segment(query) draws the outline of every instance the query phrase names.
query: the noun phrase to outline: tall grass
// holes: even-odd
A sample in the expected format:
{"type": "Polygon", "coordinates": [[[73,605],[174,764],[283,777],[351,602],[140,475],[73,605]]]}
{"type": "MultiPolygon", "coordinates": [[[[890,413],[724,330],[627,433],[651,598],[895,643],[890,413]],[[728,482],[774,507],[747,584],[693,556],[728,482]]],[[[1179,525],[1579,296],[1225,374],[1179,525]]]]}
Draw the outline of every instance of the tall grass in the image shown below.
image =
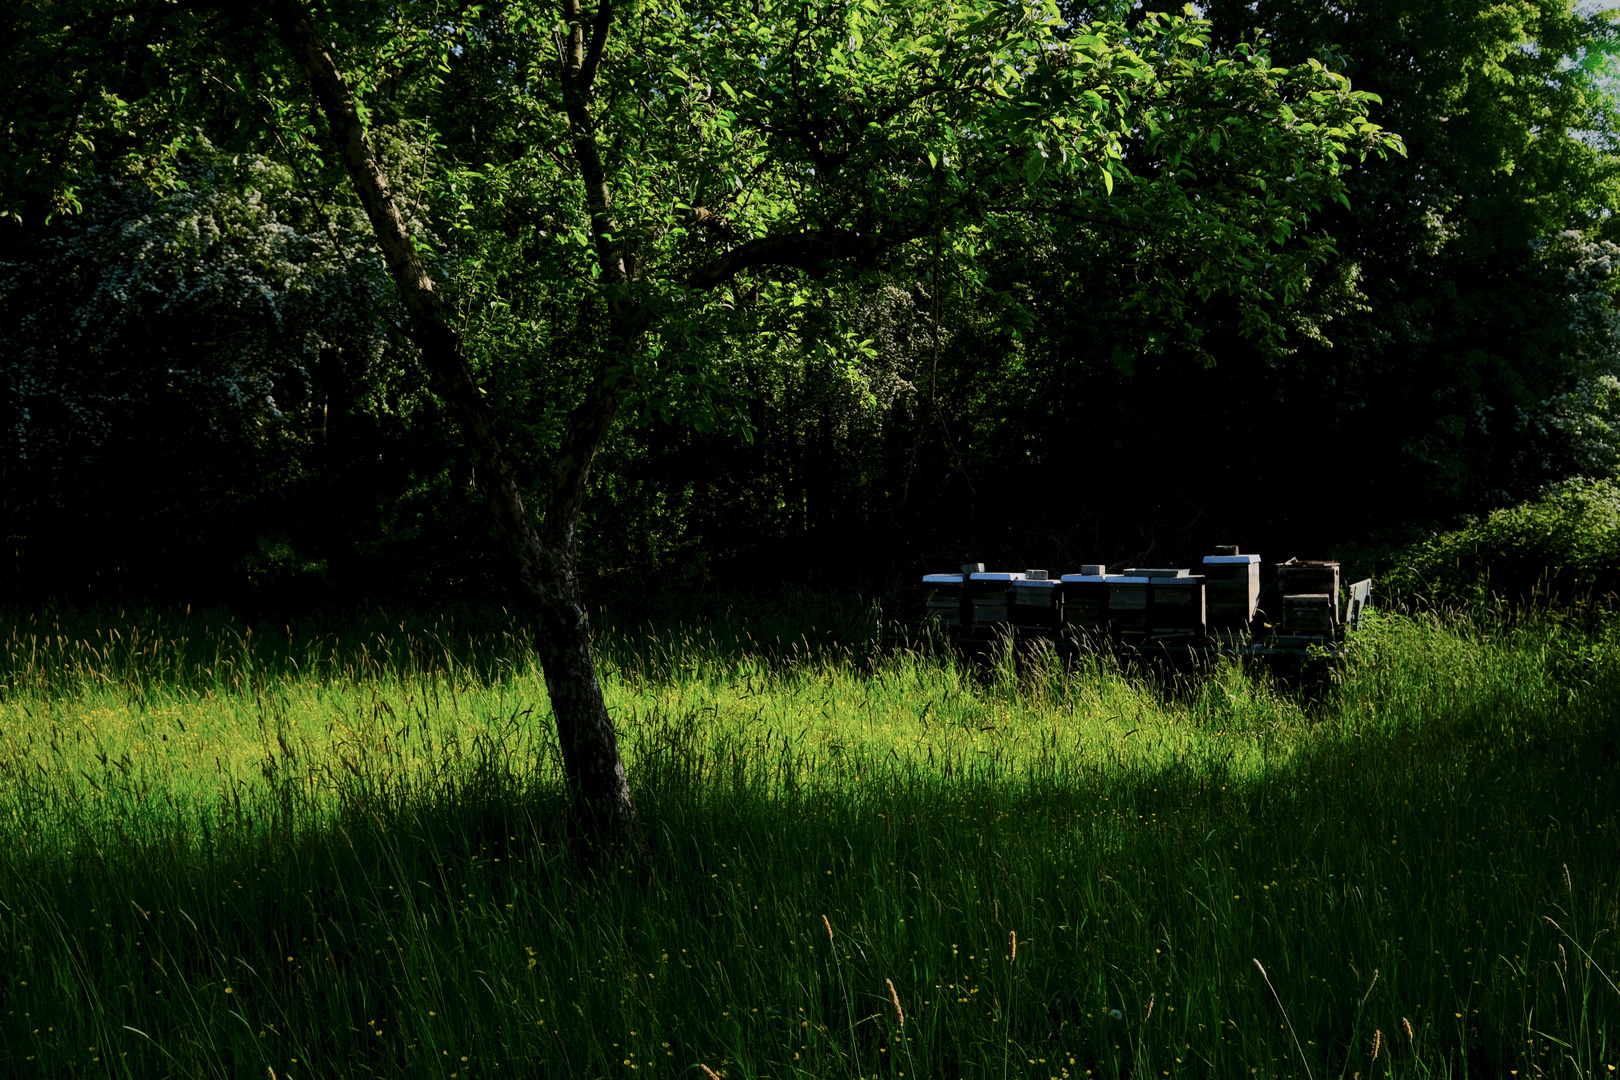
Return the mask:
{"type": "Polygon", "coordinates": [[[653,839],[652,867],[585,875],[568,859],[557,761],[542,681],[521,631],[498,619],[376,620],[338,632],[190,619],[13,620],[0,641],[0,1062],[10,1075],[331,1077],[572,1075],[873,1076],[1605,1076],[1620,1062],[1620,835],[1620,639],[1550,614],[1507,622],[1380,618],[1330,685],[1306,696],[1231,663],[1168,683],[1095,656],[1074,669],[1041,652],[969,672],[940,652],[877,649],[866,612],[827,610],[798,635],[717,612],[700,630],[601,630],[604,683],[653,839]]]}

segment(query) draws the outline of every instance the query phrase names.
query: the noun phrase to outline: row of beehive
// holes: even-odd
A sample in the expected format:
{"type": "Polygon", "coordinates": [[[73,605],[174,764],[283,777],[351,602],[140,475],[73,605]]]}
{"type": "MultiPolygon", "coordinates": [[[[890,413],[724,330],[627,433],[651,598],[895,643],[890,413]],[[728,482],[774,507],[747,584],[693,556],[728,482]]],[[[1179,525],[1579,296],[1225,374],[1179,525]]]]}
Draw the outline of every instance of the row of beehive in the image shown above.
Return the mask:
{"type": "MultiPolygon", "coordinates": [[[[1169,640],[1248,631],[1256,616],[1260,590],[1258,556],[1232,553],[1205,556],[1199,575],[1185,569],[1131,568],[1109,575],[1102,565],[1083,565],[1081,573],[1052,578],[1044,571],[1031,570],[1020,573],[985,573],[981,563],[965,566],[960,574],[927,574],[923,580],[930,591],[928,615],[961,635],[1010,627],[1052,634],[1065,627],[1141,640],[1169,640]]],[[[1279,632],[1329,637],[1338,630],[1338,563],[1288,561],[1277,567],[1284,602],[1279,632]]]]}

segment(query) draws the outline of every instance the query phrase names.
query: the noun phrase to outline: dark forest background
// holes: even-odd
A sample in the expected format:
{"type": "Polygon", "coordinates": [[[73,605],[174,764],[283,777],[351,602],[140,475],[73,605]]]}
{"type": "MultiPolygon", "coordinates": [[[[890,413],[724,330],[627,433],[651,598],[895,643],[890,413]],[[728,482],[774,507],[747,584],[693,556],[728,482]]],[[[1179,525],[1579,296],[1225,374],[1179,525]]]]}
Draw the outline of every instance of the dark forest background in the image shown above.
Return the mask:
{"type": "MultiPolygon", "coordinates": [[[[1188,561],[1218,542],[1279,557],[1337,555],[1369,570],[1396,548],[1574,477],[1614,478],[1620,458],[1620,333],[1613,301],[1618,278],[1611,22],[1550,0],[1507,6],[1429,2],[1215,3],[1204,9],[1225,48],[1263,31],[1279,64],[1320,57],[1384,100],[1373,119],[1404,138],[1409,153],[1356,166],[1348,202],[1317,214],[1314,241],[1332,246],[1303,303],[1279,311],[1287,352],[1257,349],[1230,304],[1181,297],[1196,333],[1169,330],[1126,302],[1143,271],[1133,230],[1045,217],[968,274],[924,250],[826,290],[792,334],[763,331],[724,359],[724,407],[695,422],[676,402],[625,413],[599,465],[580,540],[590,590],[605,599],[670,588],[847,587],[885,593],[968,559],[1011,568],[1188,561]]],[[[505,579],[454,428],[417,373],[390,284],[358,209],[320,205],[293,163],[222,152],[190,156],[176,185],[157,191],[108,169],[72,214],[15,214],[0,224],[0,595],[15,603],[152,601],[294,612],[322,605],[501,600],[505,579]]],[[[481,372],[520,460],[539,461],[557,423],[539,368],[559,361],[540,346],[481,372]]],[[[409,168],[410,131],[376,125],[389,159],[409,168]]],[[[457,244],[420,209],[428,246],[457,244]]]]}

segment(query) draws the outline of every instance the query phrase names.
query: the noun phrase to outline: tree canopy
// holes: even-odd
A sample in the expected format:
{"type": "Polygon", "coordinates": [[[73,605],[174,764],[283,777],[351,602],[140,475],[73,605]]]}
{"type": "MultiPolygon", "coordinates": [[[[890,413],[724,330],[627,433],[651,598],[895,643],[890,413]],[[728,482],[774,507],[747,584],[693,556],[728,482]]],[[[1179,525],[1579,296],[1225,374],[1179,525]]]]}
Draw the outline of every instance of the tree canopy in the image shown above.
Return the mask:
{"type": "MultiPolygon", "coordinates": [[[[1397,145],[1365,117],[1369,99],[1314,60],[1277,68],[1254,40],[1217,46],[1206,21],[1153,13],[1132,24],[1064,17],[1051,5],[917,5],[871,2],[555,8],[545,5],[331,5],[316,12],[319,33],[331,41],[425,266],[461,337],[480,388],[506,429],[520,482],[544,504],[543,472],[587,388],[610,383],[629,420],[745,435],[772,421],[752,405],[767,367],[810,362],[868,414],[874,333],[839,297],[916,281],[906,305],[929,323],[928,281],[971,281],[1004,295],[1002,252],[1045,252],[1069,262],[1066,243],[1104,246],[1112,288],[1078,307],[1116,307],[1134,335],[1116,353],[1182,340],[1199,351],[1198,304],[1228,297],[1244,333],[1269,352],[1284,346],[1289,306],[1307,295],[1330,244],[1308,215],[1343,195],[1343,164],[1397,145]],[[614,305],[632,305],[632,348],[605,331],[614,305]]],[[[267,167],[280,175],[268,213],[313,237],[351,230],[356,203],[306,81],[263,17],[227,6],[80,2],[15,5],[7,70],[9,176],[1,196],[15,238],[38,238],[47,218],[63,224],[97,185],[133,185],[170,200],[199,182],[263,199],[267,167]]],[[[279,399],[309,414],[316,397],[283,384],[279,399]]],[[[25,272],[50,273],[37,253],[25,272]]]]}
{"type": "MultiPolygon", "coordinates": [[[[933,13],[810,7],[623,9],[605,39],[590,115],[650,326],[619,380],[606,461],[582,503],[592,573],[766,563],[817,567],[849,550],[870,582],[924,557],[1092,558],[1210,532],[1310,543],[1388,537],[1521,497],[1564,474],[1608,475],[1617,459],[1612,257],[1612,104],[1601,78],[1615,43],[1608,20],[1553,0],[1514,7],[1219,5],[1193,25],[1147,10],[987,11],[977,40],[959,22],[933,60],[907,51],[948,25],[933,13]],[[1303,94],[1313,57],[1381,97],[1368,114],[1409,144],[1317,185],[1286,183],[1264,140],[1353,159],[1364,135],[1342,125],[1312,136],[1250,120],[1303,94]],[[1008,514],[977,493],[1124,470],[1160,479],[1093,493],[1064,511],[1008,514]],[[1015,60],[950,90],[939,74],[991,40],[994,27],[1015,60]],[[1063,51],[1085,26],[1102,44],[1056,79],[1028,58],[1063,51]],[[1273,491],[1311,490],[1323,455],[1338,455],[1342,499],[1276,499],[1273,491]],[[707,289],[691,276],[765,258],[707,289]],[[805,267],[812,234],[839,258],[805,267]],[[1014,117],[983,140],[969,118],[1014,117]],[[1041,125],[1080,120],[1067,143],[1041,125]],[[1225,478],[1217,503],[1203,497],[1212,471],[1225,478]]],[[[28,295],[79,296],[57,245],[131,207],[136,187],[164,200],[254,199],[275,226],[349,245],[359,209],[299,72],[259,17],[206,5],[31,2],[7,8],[4,255],[13,289],[11,431],[64,449],[6,463],[15,580],[196,592],[201,567],[217,582],[307,579],[352,594],[495,590],[500,573],[467,494],[471,465],[443,441],[442,400],[426,390],[394,299],[379,297],[367,334],[395,350],[353,369],[324,362],[318,390],[274,389],[276,412],[221,428],[201,422],[195,396],[170,420],[150,422],[139,388],[116,405],[68,399],[100,374],[57,317],[23,320],[28,295]],[[203,492],[230,514],[140,515],[117,467],[127,464],[203,492]],[[119,570],[79,538],[134,519],[119,570]],[[226,454],[201,449],[225,430],[251,435],[226,454]],[[86,416],[71,439],[54,418],[86,416]],[[178,450],[163,431],[201,437],[178,450]]],[[[314,12],[349,75],[417,245],[455,317],[521,485],[542,504],[546,465],[602,359],[606,295],[555,66],[558,9],[340,5],[314,12]]],[[[103,272],[117,278],[118,245],[102,244],[103,272]]],[[[163,372],[154,353],[124,373],[163,372]]]]}

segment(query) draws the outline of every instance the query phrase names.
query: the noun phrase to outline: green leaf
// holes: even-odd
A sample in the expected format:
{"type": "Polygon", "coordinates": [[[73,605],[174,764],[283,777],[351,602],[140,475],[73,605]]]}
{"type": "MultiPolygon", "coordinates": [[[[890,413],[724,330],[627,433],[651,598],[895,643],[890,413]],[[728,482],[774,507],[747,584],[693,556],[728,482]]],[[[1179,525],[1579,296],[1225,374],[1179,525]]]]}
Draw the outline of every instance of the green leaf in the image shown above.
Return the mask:
{"type": "Polygon", "coordinates": [[[1045,158],[1037,151],[1031,151],[1026,158],[1024,166],[1024,176],[1027,183],[1030,187],[1036,186],[1042,175],[1045,167],[1045,158]]]}

